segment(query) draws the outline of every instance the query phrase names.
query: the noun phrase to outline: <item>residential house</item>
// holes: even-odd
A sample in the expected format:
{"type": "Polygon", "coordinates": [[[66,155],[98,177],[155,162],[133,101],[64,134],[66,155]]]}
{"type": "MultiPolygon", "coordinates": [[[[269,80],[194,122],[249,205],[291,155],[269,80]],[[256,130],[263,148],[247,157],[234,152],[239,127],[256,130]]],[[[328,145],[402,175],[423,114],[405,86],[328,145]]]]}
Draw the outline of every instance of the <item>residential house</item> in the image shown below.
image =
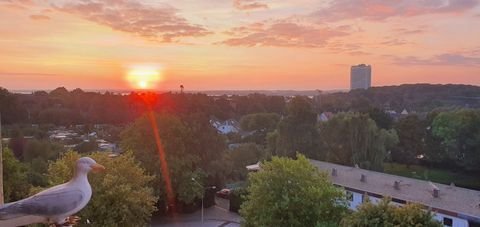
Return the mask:
{"type": "Polygon", "coordinates": [[[342,187],[346,190],[349,207],[354,210],[368,197],[373,203],[377,202],[386,196],[391,198],[393,204],[402,205],[411,202],[423,205],[425,209],[434,212],[434,218],[440,221],[444,226],[461,227],[469,227],[480,226],[480,191],[473,190],[457,187],[453,185],[447,185],[393,175],[330,163],[321,161],[311,160],[311,163],[320,170],[328,172],[332,183],[337,186],[342,187]]]}

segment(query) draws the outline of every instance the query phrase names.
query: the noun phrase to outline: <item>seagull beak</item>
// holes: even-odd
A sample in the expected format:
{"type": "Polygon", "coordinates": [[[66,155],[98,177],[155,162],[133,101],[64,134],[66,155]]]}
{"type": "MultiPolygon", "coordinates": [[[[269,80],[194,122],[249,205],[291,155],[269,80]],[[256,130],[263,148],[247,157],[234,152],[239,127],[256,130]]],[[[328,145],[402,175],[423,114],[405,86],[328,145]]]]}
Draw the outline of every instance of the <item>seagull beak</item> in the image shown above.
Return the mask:
{"type": "Polygon", "coordinates": [[[102,165],[96,163],[91,166],[91,167],[94,173],[95,172],[103,172],[105,169],[106,168],[102,165]]]}

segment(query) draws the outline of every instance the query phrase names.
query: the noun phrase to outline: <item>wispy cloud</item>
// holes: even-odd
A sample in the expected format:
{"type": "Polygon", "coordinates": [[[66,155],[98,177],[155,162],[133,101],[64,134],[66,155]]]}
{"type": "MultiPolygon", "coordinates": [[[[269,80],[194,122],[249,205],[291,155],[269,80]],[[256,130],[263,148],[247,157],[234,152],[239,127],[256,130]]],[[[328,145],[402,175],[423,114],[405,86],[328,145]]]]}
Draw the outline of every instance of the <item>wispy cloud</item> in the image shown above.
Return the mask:
{"type": "Polygon", "coordinates": [[[212,33],[201,25],[193,24],[188,21],[184,18],[178,15],[178,10],[168,5],[164,4],[148,5],[140,1],[126,0],[107,0],[103,1],[97,0],[81,0],[77,1],[70,1],[61,5],[55,5],[54,9],[76,15],[88,20],[110,27],[115,30],[132,33],[145,38],[162,42],[173,42],[177,41],[183,37],[194,37],[203,36],[212,33]]]}
{"type": "Polygon", "coordinates": [[[394,64],[403,65],[409,65],[413,66],[418,65],[440,65],[449,66],[453,65],[466,66],[480,66],[480,57],[471,56],[460,53],[444,53],[428,58],[420,58],[412,56],[402,57],[390,56],[394,64]]]}
{"type": "Polygon", "coordinates": [[[34,5],[34,1],[32,0],[3,0],[0,2],[5,3],[12,3],[16,4],[29,5],[34,5]]]}
{"type": "Polygon", "coordinates": [[[56,74],[40,73],[28,73],[10,72],[0,72],[0,76],[32,76],[45,77],[60,76],[56,74]]]}
{"type": "Polygon", "coordinates": [[[397,28],[392,31],[399,35],[412,35],[423,34],[427,32],[427,28],[426,26],[422,26],[418,28],[397,28]]]}
{"type": "Polygon", "coordinates": [[[366,52],[362,50],[363,46],[365,46],[365,44],[357,43],[348,43],[344,41],[346,40],[337,40],[337,41],[329,43],[327,47],[331,52],[335,53],[339,53],[346,54],[354,56],[369,55],[371,55],[371,53],[366,52]]]}
{"type": "Polygon", "coordinates": [[[380,44],[387,46],[396,46],[405,45],[409,43],[405,40],[401,38],[389,37],[384,37],[384,41],[380,42],[380,44]]]}
{"type": "Polygon", "coordinates": [[[19,10],[25,10],[29,8],[30,6],[34,5],[34,2],[31,0],[0,0],[0,6],[2,6],[10,9],[19,10]]]}
{"type": "Polygon", "coordinates": [[[336,0],[331,2],[331,4],[313,13],[311,16],[322,21],[335,21],[359,18],[369,20],[383,20],[392,17],[409,17],[428,14],[455,13],[460,13],[473,8],[480,4],[478,0],[360,0],[336,0]]]}
{"type": "Polygon", "coordinates": [[[256,23],[231,29],[228,33],[236,37],[220,42],[223,44],[234,46],[266,46],[289,47],[322,47],[332,38],[347,35],[346,28],[342,27],[332,28],[325,26],[310,24],[304,24],[291,21],[279,21],[281,20],[267,23],[256,23]]]}
{"type": "Polygon", "coordinates": [[[33,20],[47,20],[52,19],[48,16],[44,15],[38,15],[34,14],[36,15],[30,15],[29,18],[33,20]]]}
{"type": "Polygon", "coordinates": [[[259,2],[260,1],[254,0],[233,0],[233,4],[236,9],[241,10],[248,10],[263,9],[267,9],[269,8],[267,4],[259,2]]]}

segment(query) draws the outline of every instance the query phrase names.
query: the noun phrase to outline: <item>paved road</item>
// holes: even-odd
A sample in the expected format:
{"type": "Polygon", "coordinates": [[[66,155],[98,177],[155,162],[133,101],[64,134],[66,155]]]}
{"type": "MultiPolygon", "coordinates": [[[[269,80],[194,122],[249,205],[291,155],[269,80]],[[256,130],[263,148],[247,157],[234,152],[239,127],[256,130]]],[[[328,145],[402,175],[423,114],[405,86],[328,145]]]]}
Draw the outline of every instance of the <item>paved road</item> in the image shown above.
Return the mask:
{"type": "Polygon", "coordinates": [[[175,217],[153,217],[151,225],[153,227],[240,227],[241,217],[237,214],[229,211],[224,208],[228,208],[228,200],[217,198],[216,205],[210,208],[205,209],[204,220],[203,226],[201,220],[201,210],[195,212],[191,214],[185,214],[179,215],[175,217]]]}

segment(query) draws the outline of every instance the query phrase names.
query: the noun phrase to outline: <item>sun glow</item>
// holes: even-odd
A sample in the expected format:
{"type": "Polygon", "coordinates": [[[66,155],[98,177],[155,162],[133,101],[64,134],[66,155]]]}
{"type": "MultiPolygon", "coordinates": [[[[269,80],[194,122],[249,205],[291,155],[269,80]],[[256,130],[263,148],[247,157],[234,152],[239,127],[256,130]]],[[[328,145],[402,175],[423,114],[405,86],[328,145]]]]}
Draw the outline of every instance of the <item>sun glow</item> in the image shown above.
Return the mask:
{"type": "Polygon", "coordinates": [[[155,66],[134,66],[128,71],[126,79],[134,88],[141,89],[152,89],[157,87],[157,83],[161,81],[163,79],[159,67],[155,66]]]}

